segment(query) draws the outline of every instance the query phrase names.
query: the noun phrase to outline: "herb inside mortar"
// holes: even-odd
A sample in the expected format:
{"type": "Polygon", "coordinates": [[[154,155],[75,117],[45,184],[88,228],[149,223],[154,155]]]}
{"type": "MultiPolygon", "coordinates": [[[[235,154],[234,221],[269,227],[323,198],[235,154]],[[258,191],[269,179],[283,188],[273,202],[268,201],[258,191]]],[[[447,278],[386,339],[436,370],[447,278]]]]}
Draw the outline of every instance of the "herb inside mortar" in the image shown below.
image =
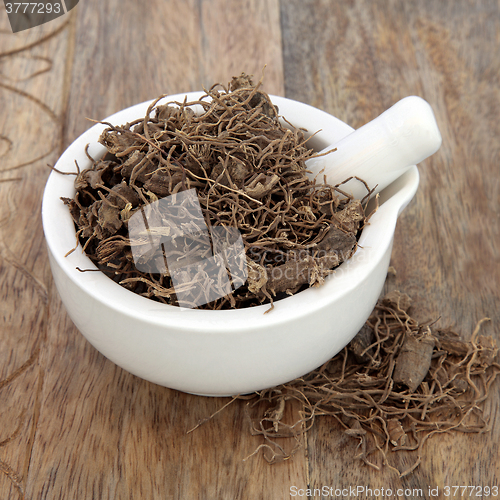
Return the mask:
{"type": "MultiPolygon", "coordinates": [[[[241,234],[246,256],[246,284],[202,307],[211,309],[238,308],[269,302],[297,292],[308,286],[318,286],[341,263],[352,256],[356,248],[358,235],[366,220],[363,204],[333,186],[308,178],[305,161],[315,155],[309,147],[303,131],[280,123],[277,109],[266,94],[243,73],[226,87],[216,84],[199,101],[159,104],[164,95],[151,104],[145,117],[121,126],[107,125],[99,140],[108,150],[102,159],[91,158],[91,167],[77,173],[75,199],[64,199],[76,224],[78,237],[86,253],[95,264],[112,279],[133,292],[164,303],[178,305],[170,271],[158,273],[142,272],[135,266],[128,229],[128,221],[140,208],[181,191],[195,188],[207,227],[237,228],[241,234]],[[201,106],[203,112],[196,114],[191,108],[195,105],[201,106]]],[[[208,294],[215,281],[201,266],[196,275],[197,286],[202,283],[204,293],[208,294]]],[[[197,255],[196,241],[186,239],[182,244],[182,255],[197,255]]]]}

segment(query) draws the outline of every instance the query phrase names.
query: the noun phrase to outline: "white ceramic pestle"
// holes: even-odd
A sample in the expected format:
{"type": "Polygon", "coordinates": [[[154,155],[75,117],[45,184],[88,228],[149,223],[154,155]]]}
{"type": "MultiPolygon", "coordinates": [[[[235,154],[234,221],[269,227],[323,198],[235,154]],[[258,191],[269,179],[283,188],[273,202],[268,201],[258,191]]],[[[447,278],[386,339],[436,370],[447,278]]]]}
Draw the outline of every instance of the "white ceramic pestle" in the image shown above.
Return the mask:
{"type": "MultiPolygon", "coordinates": [[[[307,160],[306,165],[313,175],[320,174],[319,178],[326,174],[328,183],[336,185],[355,175],[365,181],[370,188],[376,187],[374,193],[379,192],[408,170],[412,166],[422,161],[437,151],[441,144],[442,140],[432,108],[424,99],[416,96],[409,96],[399,101],[376,118],[320,152],[324,153],[334,148],[338,150],[327,155],[307,160]]],[[[354,179],[340,186],[342,190],[361,200],[367,193],[366,188],[358,181],[354,179]]]]}

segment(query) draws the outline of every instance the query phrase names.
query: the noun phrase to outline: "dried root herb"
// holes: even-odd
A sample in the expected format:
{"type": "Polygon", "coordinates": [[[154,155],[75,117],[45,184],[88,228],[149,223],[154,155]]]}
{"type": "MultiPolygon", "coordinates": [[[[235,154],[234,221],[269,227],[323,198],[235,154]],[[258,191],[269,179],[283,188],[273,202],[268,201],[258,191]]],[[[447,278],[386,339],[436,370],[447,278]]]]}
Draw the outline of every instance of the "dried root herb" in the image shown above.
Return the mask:
{"type": "Polygon", "coordinates": [[[497,347],[491,338],[479,335],[480,322],[473,333],[470,341],[464,341],[453,330],[436,328],[427,324],[420,324],[407,313],[411,302],[408,295],[393,291],[380,300],[362,330],[344,350],[315,371],[291,382],[247,397],[252,433],[264,437],[264,442],[256,451],[263,450],[265,459],[272,463],[290,458],[300,447],[303,434],[311,427],[318,416],[331,416],[341,425],[345,433],[358,441],[359,459],[369,466],[378,469],[377,456],[382,458],[382,463],[396,470],[400,476],[408,475],[420,464],[422,447],[430,437],[440,433],[454,432],[483,433],[489,430],[481,408],[500,370],[497,347]],[[414,462],[407,470],[399,471],[390,464],[391,453],[404,450],[414,454],[414,462]],[[286,422],[285,408],[295,401],[301,404],[300,418],[291,424],[286,422]],[[280,445],[280,438],[296,437],[294,450],[287,451],[280,445]]]}
{"type": "MultiPolygon", "coordinates": [[[[310,286],[320,286],[333,269],[354,253],[358,234],[366,220],[362,202],[346,195],[341,188],[310,180],[304,162],[315,155],[302,130],[284,125],[269,97],[243,73],[226,87],[216,84],[199,101],[161,104],[162,96],[150,106],[145,117],[121,126],[108,124],[99,141],[107,148],[107,154],[101,159],[91,159],[91,167],[78,173],[75,184],[77,191],[75,199],[64,199],[76,224],[78,237],[86,253],[99,268],[123,286],[140,295],[169,304],[178,304],[170,264],[161,272],[146,272],[139,270],[134,258],[128,224],[135,213],[163,198],[195,188],[206,227],[236,228],[242,236],[246,259],[240,266],[246,267],[246,283],[234,291],[226,290],[222,297],[204,306],[213,309],[245,307],[272,301],[310,286]]],[[[187,278],[184,289],[192,285],[193,307],[196,293],[210,295],[210,289],[218,286],[206,268],[198,266],[195,275],[187,278]],[[197,293],[195,281],[204,285],[197,293]]],[[[179,258],[199,263],[204,256],[199,239],[178,237],[179,258]]],[[[162,259],[157,252],[143,252],[141,268],[162,259]]],[[[168,221],[162,220],[161,231],[168,231],[168,221]]]]}

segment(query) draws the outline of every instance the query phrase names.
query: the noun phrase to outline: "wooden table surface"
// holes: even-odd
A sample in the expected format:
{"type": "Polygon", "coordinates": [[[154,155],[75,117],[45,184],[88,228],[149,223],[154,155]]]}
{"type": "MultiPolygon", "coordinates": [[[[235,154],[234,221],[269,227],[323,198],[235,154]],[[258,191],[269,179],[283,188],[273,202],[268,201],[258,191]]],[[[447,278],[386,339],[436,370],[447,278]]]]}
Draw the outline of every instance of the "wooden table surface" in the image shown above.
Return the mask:
{"type": "MultiPolygon", "coordinates": [[[[229,399],[196,397],[148,383],[120,369],[97,352],[71,324],[53,284],[41,224],[40,206],[48,169],[71,142],[91,125],[87,118],[102,119],[113,112],[161,94],[197,90],[218,81],[225,83],[243,71],[259,77],[266,64],[264,90],[315,105],[358,128],[404,96],[417,94],[432,104],[444,139],[440,151],[420,165],[421,182],[417,194],[398,222],[392,259],[397,275],[390,284],[412,295],[418,319],[439,319],[441,326],[452,325],[468,339],[480,318],[491,318],[481,331],[500,340],[500,179],[500,56],[500,5],[498,0],[423,0],[411,2],[392,0],[269,0],[265,1],[183,0],[82,0],[73,11],[47,24],[13,35],[3,6],[0,15],[0,499],[88,500],[155,499],[282,499],[303,497],[301,489],[369,487],[380,491],[359,493],[358,498],[384,498],[381,488],[393,490],[393,498],[445,498],[445,485],[499,485],[500,385],[496,383],[484,411],[490,416],[491,432],[482,435],[444,434],[427,442],[420,467],[402,479],[387,466],[377,472],[356,461],[355,440],[344,435],[332,418],[320,417],[308,433],[302,449],[290,460],[270,466],[259,454],[244,461],[262,441],[249,433],[245,401],[237,401],[192,433],[186,431],[223,406],[229,399]]],[[[413,458],[403,453],[390,458],[395,466],[403,470],[413,458]]],[[[334,498],[329,495],[311,492],[311,498],[334,498]]],[[[343,499],[355,496],[344,490],[343,499]]]]}

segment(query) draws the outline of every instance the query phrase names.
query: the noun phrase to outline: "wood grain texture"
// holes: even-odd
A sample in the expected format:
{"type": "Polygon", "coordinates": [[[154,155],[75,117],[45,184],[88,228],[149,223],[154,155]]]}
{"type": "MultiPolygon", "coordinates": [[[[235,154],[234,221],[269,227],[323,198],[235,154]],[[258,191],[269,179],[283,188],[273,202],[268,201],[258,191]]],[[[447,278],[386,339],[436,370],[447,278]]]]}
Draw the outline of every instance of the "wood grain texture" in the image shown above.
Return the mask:
{"type": "MultiPolygon", "coordinates": [[[[421,182],[416,197],[400,218],[396,232],[392,260],[398,276],[389,280],[387,288],[401,288],[414,298],[414,309],[421,320],[440,319],[440,326],[452,325],[468,339],[480,318],[492,318],[481,330],[500,341],[500,199],[499,90],[500,60],[498,53],[500,14],[498,2],[437,2],[357,1],[333,4],[327,1],[294,1],[281,3],[286,96],[321,107],[357,128],[406,95],[420,95],[433,106],[443,137],[443,145],[439,152],[420,165],[421,182]]],[[[491,433],[483,436],[449,435],[428,441],[419,471],[401,480],[387,467],[375,474],[355,461],[355,440],[340,435],[340,429],[332,421],[320,423],[308,434],[311,486],[334,484],[340,487],[358,484],[389,488],[422,488],[428,498],[428,486],[498,484],[500,427],[498,423],[499,392],[497,383],[486,409],[491,414],[491,433]]],[[[411,465],[411,456],[391,457],[391,464],[402,471],[411,465]]]]}
{"type": "MultiPolygon", "coordinates": [[[[237,401],[189,434],[199,421],[220,410],[229,400],[191,396],[145,382],[113,365],[88,344],[69,320],[52,283],[41,226],[40,203],[48,169],[65,147],[91,125],[85,118],[101,119],[120,109],[162,94],[196,90],[245,71],[259,78],[266,63],[264,90],[316,105],[357,128],[406,95],[419,94],[432,104],[443,136],[442,150],[422,164],[419,192],[398,221],[392,260],[398,275],[390,278],[386,288],[399,288],[412,295],[419,319],[440,319],[440,325],[453,325],[467,337],[482,316],[493,319],[482,330],[500,341],[500,186],[499,173],[500,57],[500,6],[497,0],[438,2],[292,0],[245,1],[203,0],[179,1],[85,0],[68,15],[40,27],[12,36],[4,10],[0,11],[0,189],[0,498],[104,500],[149,499],[290,499],[290,487],[355,486],[422,489],[422,498],[430,498],[427,488],[447,485],[499,485],[500,459],[498,455],[500,388],[497,383],[485,410],[492,417],[489,435],[446,435],[427,442],[419,469],[402,480],[384,464],[377,473],[356,461],[356,443],[327,418],[320,417],[307,436],[305,448],[288,461],[270,467],[259,454],[244,461],[263,441],[250,435],[246,402],[237,401]]],[[[402,470],[411,465],[412,455],[390,457],[391,465],[402,470]]],[[[299,408],[293,408],[287,418],[295,417],[299,408]]],[[[413,493],[398,498],[418,498],[413,493]]]]}
{"type": "Polygon", "coordinates": [[[92,124],[85,117],[101,118],[126,106],[167,93],[196,90],[222,79],[223,84],[242,71],[253,73],[258,80],[266,63],[266,91],[284,94],[278,2],[252,2],[228,5],[224,2],[149,2],[147,8],[136,2],[89,2],[74,10],[63,27],[52,36],[41,57],[29,43],[19,44],[24,64],[17,63],[8,43],[2,68],[9,78],[26,81],[26,88],[15,84],[20,103],[3,102],[11,123],[4,119],[4,157],[13,161],[5,164],[5,172],[24,172],[29,164],[31,170],[22,176],[23,185],[9,197],[11,189],[7,181],[0,184],[6,194],[2,208],[2,294],[5,314],[1,339],[2,377],[10,377],[0,391],[3,398],[0,467],[0,496],[50,499],[203,498],[275,498],[275,484],[305,483],[304,453],[292,463],[271,467],[258,456],[244,461],[262,442],[250,436],[245,403],[240,403],[188,435],[188,431],[222,407],[228,400],[195,397],[153,385],[128,374],[104,358],[87,343],[68,319],[52,283],[43,244],[39,209],[44,182],[49,172],[44,163],[53,163],[62,149],[92,124]],[[10,375],[28,359],[30,363],[14,381],[10,375]]]}
{"type": "Polygon", "coordinates": [[[0,336],[0,497],[8,499],[21,498],[25,490],[43,397],[44,368],[40,362],[40,354],[47,340],[48,314],[48,298],[51,280],[48,270],[40,214],[40,202],[48,170],[45,165],[56,160],[60,152],[62,99],[60,91],[65,68],[65,48],[67,36],[67,20],[59,19],[50,24],[16,35],[8,34],[9,26],[6,14],[2,10],[0,18],[0,108],[2,112],[0,125],[0,336]]]}
{"type": "Polygon", "coordinates": [[[76,22],[75,63],[72,67],[70,105],[67,117],[65,140],[69,143],[91,125],[84,118],[102,119],[112,113],[129,106],[161,95],[200,90],[217,82],[225,84],[243,71],[259,79],[266,63],[265,91],[281,95],[284,91],[278,2],[274,1],[264,2],[248,2],[160,0],[149,1],[146,7],[139,2],[114,0],[107,2],[92,1],[78,12],[76,22]]]}

